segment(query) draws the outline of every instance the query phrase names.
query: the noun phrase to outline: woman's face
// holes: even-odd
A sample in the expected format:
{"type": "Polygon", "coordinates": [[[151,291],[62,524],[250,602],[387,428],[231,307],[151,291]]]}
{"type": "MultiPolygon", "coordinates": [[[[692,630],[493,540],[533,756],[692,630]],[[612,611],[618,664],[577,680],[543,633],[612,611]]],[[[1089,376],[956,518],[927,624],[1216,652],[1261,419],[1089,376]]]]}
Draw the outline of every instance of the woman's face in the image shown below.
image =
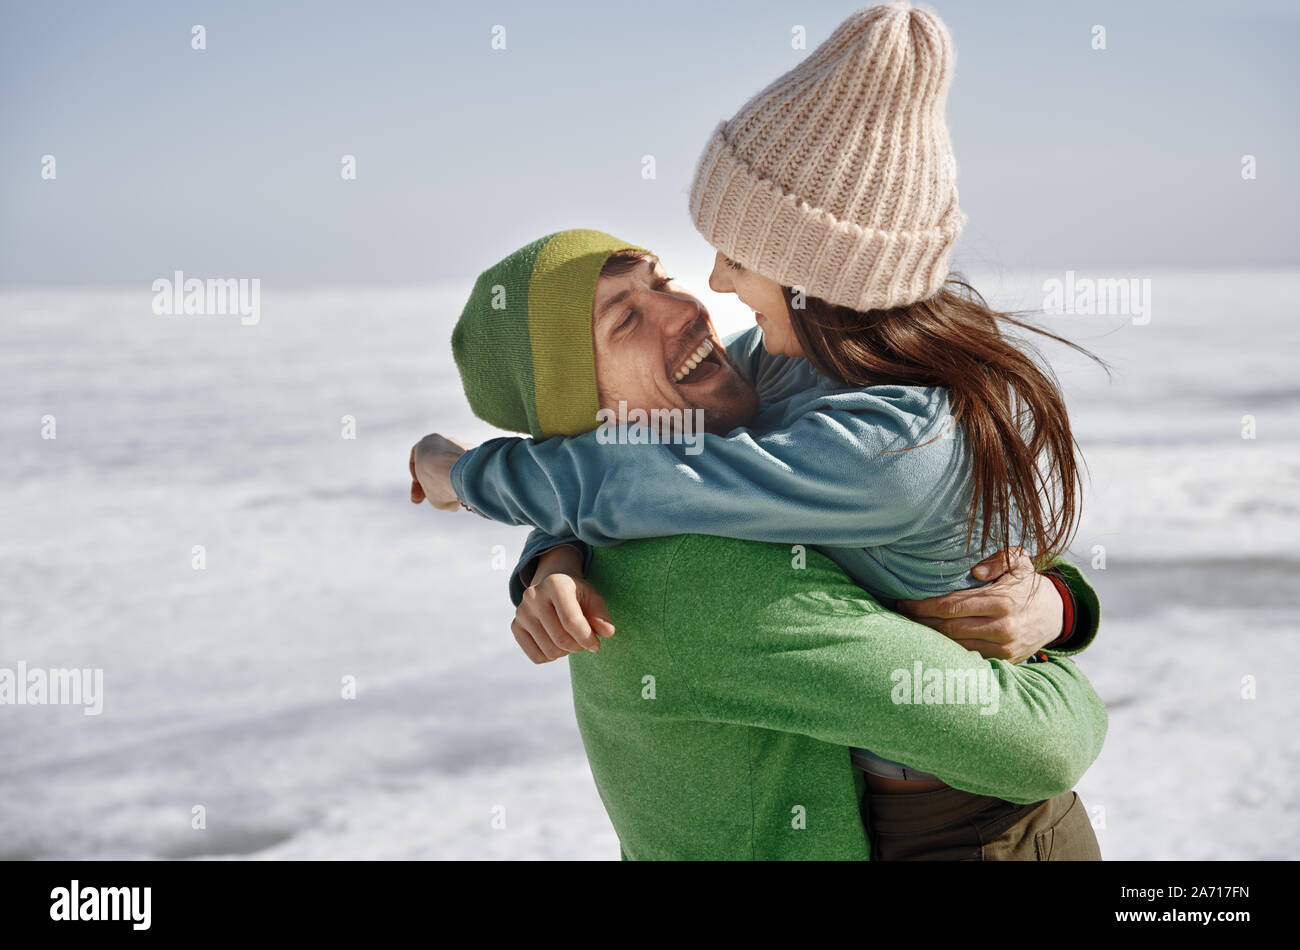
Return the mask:
{"type": "Polygon", "coordinates": [[[710,289],[720,293],[735,293],[741,301],[754,310],[757,323],[762,329],[765,349],[772,355],[805,356],[793,329],[783,289],[779,283],[743,268],[718,251],[709,281],[710,289]]]}

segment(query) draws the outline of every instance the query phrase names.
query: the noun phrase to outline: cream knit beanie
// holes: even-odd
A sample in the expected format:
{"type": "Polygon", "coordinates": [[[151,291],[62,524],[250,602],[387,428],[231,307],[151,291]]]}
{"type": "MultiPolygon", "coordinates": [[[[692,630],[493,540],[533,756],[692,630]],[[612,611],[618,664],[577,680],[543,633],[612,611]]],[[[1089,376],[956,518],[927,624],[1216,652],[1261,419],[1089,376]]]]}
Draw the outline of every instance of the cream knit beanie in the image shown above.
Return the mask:
{"type": "Polygon", "coordinates": [[[690,211],[696,225],[712,246],[748,269],[830,303],[863,310],[899,307],[934,295],[947,277],[948,254],[964,223],[955,186],[956,168],[943,111],[955,59],[948,31],[936,14],[898,2],[857,10],[802,62],[751,99],[734,117],[719,126],[700,159],[691,192],[690,211]]]}

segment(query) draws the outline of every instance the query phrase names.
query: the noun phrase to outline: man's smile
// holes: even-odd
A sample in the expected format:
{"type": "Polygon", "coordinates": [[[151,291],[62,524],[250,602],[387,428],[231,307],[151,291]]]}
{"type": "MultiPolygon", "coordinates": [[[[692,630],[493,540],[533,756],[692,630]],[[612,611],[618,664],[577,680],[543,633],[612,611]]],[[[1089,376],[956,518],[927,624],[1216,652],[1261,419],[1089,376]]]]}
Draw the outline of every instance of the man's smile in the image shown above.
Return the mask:
{"type": "Polygon", "coordinates": [[[706,380],[722,369],[721,364],[714,352],[715,346],[712,340],[706,337],[681,363],[671,375],[673,382],[679,385],[693,385],[706,380]]]}

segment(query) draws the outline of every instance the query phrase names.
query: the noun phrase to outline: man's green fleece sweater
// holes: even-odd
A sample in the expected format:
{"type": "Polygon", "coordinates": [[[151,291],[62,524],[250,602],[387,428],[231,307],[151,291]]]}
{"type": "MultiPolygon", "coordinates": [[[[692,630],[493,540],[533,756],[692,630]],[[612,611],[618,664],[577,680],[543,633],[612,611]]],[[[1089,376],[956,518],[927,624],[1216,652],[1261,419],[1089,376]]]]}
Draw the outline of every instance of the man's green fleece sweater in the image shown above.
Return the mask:
{"type": "Polygon", "coordinates": [[[849,746],[865,747],[939,776],[956,788],[1027,804],[1068,791],[1099,754],[1107,726],[1104,705],[1072,661],[1061,658],[1021,665],[986,659],[934,631],[886,610],[825,557],[807,550],[805,566],[783,545],[687,534],[596,549],[588,578],[603,594],[618,632],[595,652],[569,656],[576,717],[598,791],[628,859],[868,859],[868,847],[858,811],[863,779],[850,763],[849,746]],[[962,698],[953,685],[964,676],[966,685],[996,677],[996,713],[977,690],[962,698]],[[919,671],[926,688],[902,692],[919,671]]]}

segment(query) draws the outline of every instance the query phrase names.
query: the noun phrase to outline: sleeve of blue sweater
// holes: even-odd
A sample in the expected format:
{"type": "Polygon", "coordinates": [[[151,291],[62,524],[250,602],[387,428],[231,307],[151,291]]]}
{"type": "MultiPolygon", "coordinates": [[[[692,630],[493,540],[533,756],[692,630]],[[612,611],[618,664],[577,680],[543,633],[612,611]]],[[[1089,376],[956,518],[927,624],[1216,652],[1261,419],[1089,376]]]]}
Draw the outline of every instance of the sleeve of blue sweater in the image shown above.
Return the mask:
{"type": "Polygon", "coordinates": [[[809,410],[784,429],[762,433],[740,428],[725,437],[705,433],[695,455],[686,444],[636,445],[602,442],[598,432],[537,442],[516,438],[493,439],[464,455],[452,469],[451,480],[459,499],[479,514],[497,522],[532,525],[555,537],[570,535],[594,545],[611,545],[623,540],[689,533],[718,535],[748,540],[861,547],[889,544],[924,526],[937,507],[951,504],[955,492],[968,492],[968,467],[960,462],[956,439],[943,437],[941,411],[921,403],[925,391],[899,389],[898,395],[848,394],[841,409],[810,395],[809,410]]]}

